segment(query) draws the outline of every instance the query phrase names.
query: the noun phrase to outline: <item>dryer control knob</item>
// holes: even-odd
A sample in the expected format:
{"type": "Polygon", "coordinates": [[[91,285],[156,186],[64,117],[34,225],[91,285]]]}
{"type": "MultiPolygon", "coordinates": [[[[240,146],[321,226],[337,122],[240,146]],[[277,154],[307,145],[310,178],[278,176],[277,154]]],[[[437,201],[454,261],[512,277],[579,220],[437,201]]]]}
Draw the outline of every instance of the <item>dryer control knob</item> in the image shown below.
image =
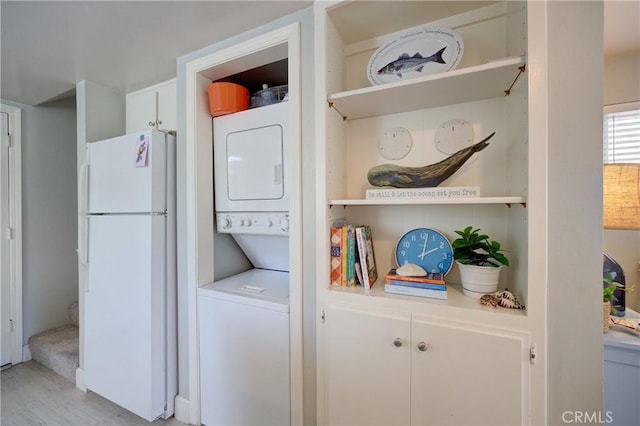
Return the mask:
{"type": "Polygon", "coordinates": [[[245,225],[249,227],[252,225],[252,221],[251,219],[247,219],[245,222],[245,225]]]}
{"type": "Polygon", "coordinates": [[[273,221],[271,219],[267,219],[265,224],[268,228],[273,226],[273,221]]]}
{"type": "Polygon", "coordinates": [[[221,223],[222,229],[227,229],[231,228],[232,222],[231,218],[228,216],[226,216],[221,219],[221,223]]]}
{"type": "Polygon", "coordinates": [[[289,221],[288,217],[284,217],[280,222],[280,226],[283,231],[288,231],[289,229],[289,221]]]}
{"type": "Polygon", "coordinates": [[[239,225],[242,226],[246,225],[245,224],[245,223],[244,219],[240,219],[239,221],[239,225]]]}

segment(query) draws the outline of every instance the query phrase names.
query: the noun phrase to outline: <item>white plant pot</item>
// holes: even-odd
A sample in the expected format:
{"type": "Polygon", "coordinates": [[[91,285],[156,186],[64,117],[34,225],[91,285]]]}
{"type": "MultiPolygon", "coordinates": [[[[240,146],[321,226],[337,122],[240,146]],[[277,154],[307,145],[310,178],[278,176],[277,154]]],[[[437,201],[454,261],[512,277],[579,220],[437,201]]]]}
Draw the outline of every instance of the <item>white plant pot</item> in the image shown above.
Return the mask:
{"type": "Polygon", "coordinates": [[[478,299],[486,294],[495,293],[498,288],[499,277],[502,266],[498,267],[469,265],[466,265],[456,261],[460,270],[460,274],[464,295],[478,299]]]}

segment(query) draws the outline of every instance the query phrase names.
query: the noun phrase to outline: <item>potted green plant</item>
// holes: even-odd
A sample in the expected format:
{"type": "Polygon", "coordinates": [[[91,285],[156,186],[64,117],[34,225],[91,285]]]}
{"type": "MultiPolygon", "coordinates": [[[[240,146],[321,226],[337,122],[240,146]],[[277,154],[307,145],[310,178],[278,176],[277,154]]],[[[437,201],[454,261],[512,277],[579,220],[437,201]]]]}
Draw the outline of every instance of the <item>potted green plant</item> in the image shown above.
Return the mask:
{"type": "Polygon", "coordinates": [[[503,266],[509,266],[509,262],[500,243],[491,239],[488,235],[480,234],[480,228],[474,229],[471,225],[462,230],[454,231],[460,237],[453,241],[454,258],[459,268],[464,294],[471,297],[478,298],[485,294],[493,293],[497,291],[500,272],[503,266]]]}
{"type": "MultiPolygon", "coordinates": [[[[603,289],[603,332],[605,333],[608,331],[610,322],[610,313],[617,313],[616,308],[612,306],[611,302],[617,301],[614,292],[619,288],[623,288],[622,284],[614,281],[611,273],[607,273],[603,280],[604,284],[603,289]]],[[[633,290],[633,287],[624,289],[625,292],[629,292],[633,290]]]]}

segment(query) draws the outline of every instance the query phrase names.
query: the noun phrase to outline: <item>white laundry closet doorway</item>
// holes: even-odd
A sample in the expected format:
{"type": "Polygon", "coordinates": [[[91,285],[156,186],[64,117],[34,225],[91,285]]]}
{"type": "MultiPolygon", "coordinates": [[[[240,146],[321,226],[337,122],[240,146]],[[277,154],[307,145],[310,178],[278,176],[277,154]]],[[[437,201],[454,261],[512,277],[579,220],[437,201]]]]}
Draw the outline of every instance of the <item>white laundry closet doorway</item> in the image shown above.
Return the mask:
{"type": "Polygon", "coordinates": [[[1,125],[0,158],[0,269],[1,299],[1,361],[0,366],[22,362],[22,316],[21,241],[21,167],[20,144],[20,109],[2,104],[0,118],[1,125]]]}

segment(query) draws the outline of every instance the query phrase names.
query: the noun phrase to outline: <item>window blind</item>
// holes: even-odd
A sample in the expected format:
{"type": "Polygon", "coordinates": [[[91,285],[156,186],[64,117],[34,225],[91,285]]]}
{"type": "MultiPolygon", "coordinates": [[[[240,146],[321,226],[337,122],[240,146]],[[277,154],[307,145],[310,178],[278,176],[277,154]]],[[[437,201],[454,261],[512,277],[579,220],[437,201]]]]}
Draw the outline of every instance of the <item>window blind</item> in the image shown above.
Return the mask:
{"type": "Polygon", "coordinates": [[[604,141],[603,145],[604,151],[604,163],[640,163],[640,110],[634,110],[610,113],[604,115],[604,120],[603,133],[604,141]]]}

